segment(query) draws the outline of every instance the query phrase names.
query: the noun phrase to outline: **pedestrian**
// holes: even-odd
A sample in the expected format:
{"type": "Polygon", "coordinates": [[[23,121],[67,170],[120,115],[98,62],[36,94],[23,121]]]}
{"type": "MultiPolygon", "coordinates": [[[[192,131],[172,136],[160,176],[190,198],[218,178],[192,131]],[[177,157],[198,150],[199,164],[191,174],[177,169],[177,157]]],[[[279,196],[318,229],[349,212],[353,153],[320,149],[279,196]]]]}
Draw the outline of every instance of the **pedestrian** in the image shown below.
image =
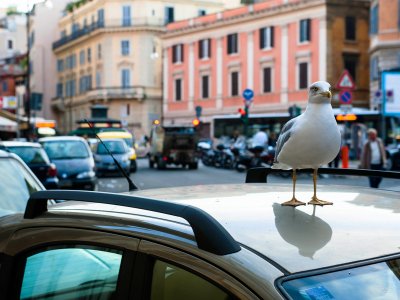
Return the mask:
{"type": "MultiPolygon", "coordinates": [[[[383,142],[380,138],[377,137],[377,130],[373,128],[369,128],[367,132],[368,135],[368,139],[364,146],[362,150],[361,157],[360,168],[365,169],[379,170],[383,170],[386,165],[386,154],[383,142]]],[[[383,177],[369,176],[370,187],[374,188],[378,188],[381,181],[383,177]]]]}
{"type": "Polygon", "coordinates": [[[257,125],[255,127],[258,131],[253,135],[252,142],[252,148],[256,148],[256,147],[264,149],[266,149],[268,145],[268,136],[266,132],[262,130],[261,126],[257,125]]]}

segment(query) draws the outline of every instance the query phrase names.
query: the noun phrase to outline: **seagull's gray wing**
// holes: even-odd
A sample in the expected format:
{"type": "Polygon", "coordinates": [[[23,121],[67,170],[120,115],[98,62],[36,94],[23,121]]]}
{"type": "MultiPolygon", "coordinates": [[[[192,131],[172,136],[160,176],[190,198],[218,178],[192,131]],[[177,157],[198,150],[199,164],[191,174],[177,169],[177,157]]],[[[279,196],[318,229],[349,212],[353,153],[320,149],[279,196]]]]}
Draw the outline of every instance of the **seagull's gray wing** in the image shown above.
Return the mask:
{"type": "Polygon", "coordinates": [[[278,162],[277,157],[278,157],[280,152],[284,145],[289,139],[291,135],[291,131],[290,130],[294,125],[296,121],[297,117],[290,120],[284,125],[277,141],[275,152],[275,154],[274,163],[278,162]]]}

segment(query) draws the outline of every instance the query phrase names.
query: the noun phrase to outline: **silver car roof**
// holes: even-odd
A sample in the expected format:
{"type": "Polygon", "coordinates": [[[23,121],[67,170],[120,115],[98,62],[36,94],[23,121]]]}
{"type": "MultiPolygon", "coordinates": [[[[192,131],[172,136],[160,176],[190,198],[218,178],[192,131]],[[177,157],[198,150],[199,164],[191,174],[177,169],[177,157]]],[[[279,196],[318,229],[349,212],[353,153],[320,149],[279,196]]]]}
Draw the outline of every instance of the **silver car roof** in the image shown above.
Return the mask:
{"type": "MultiPolygon", "coordinates": [[[[295,208],[282,206],[279,204],[291,198],[291,184],[237,184],[235,185],[217,185],[167,188],[131,192],[132,195],[176,202],[197,207],[207,212],[223,225],[236,241],[279,265],[290,273],[314,269],[368,259],[390,254],[399,253],[400,233],[400,224],[399,220],[400,204],[398,193],[388,191],[357,187],[318,185],[318,195],[321,199],[335,202],[333,206],[323,207],[308,206],[295,208]]],[[[302,185],[298,184],[296,191],[299,200],[308,201],[312,195],[312,185],[302,185]]],[[[84,209],[103,215],[101,204],[84,204],[84,209]]],[[[135,209],[114,207],[113,212],[122,211],[127,218],[133,217],[135,209]]],[[[73,210],[81,206],[73,203],[63,206],[63,209],[73,210]]],[[[176,217],[163,216],[176,222],[176,217]]],[[[147,213],[151,216],[155,213],[147,213]]]]}

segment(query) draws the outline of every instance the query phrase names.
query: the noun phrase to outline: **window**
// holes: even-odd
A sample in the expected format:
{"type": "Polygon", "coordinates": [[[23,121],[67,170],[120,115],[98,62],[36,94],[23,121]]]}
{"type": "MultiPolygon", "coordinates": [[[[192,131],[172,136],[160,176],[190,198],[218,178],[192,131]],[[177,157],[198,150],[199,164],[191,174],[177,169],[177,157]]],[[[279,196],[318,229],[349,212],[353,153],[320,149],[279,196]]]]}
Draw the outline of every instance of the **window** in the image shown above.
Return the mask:
{"type": "Polygon", "coordinates": [[[346,16],[345,19],[345,39],[348,40],[356,40],[356,18],[352,16],[346,16]]]}
{"type": "Polygon", "coordinates": [[[379,31],[379,5],[376,5],[371,8],[370,21],[370,33],[373,34],[377,34],[379,31]]]}
{"type": "Polygon", "coordinates": [[[62,30],[60,33],[60,35],[61,39],[66,37],[67,33],[66,35],[66,30],[62,30]]]}
{"type": "Polygon", "coordinates": [[[273,48],[274,46],[274,27],[272,26],[268,27],[262,28],[259,30],[260,36],[260,49],[264,49],[273,48]]]}
{"type": "Polygon", "coordinates": [[[178,78],[180,79],[175,79],[175,101],[181,101],[182,99],[182,79],[178,78]]]}
{"type": "Polygon", "coordinates": [[[155,262],[153,269],[151,289],[151,294],[150,298],[154,300],[169,299],[209,299],[218,300],[233,299],[226,292],[205,279],[188,271],[165,262],[159,260],[155,262]]]}
{"type": "Polygon", "coordinates": [[[130,70],[128,69],[122,69],[121,74],[121,86],[124,88],[126,88],[130,86],[130,70]]]}
{"type": "Polygon", "coordinates": [[[209,77],[208,75],[205,75],[201,76],[201,97],[202,99],[206,99],[209,98],[209,77]]]}
{"type": "Polygon", "coordinates": [[[184,61],[183,44],[178,44],[180,45],[174,45],[172,49],[172,62],[175,63],[179,63],[184,61]]]}
{"type": "Polygon", "coordinates": [[[88,48],[87,51],[87,60],[89,64],[91,61],[91,48],[88,48]]]}
{"type": "Polygon", "coordinates": [[[80,56],[80,65],[83,65],[85,62],[85,52],[86,51],[82,50],[80,52],[79,58],[80,56]]]}
{"type": "Polygon", "coordinates": [[[211,39],[204,39],[199,41],[199,58],[202,59],[210,58],[211,56],[211,39]]]}
{"type": "Polygon", "coordinates": [[[128,40],[122,40],[121,43],[121,55],[125,56],[129,55],[130,51],[130,45],[128,40]]]}
{"type": "Polygon", "coordinates": [[[204,9],[199,9],[198,14],[198,16],[202,16],[206,15],[206,10],[204,9]]]}
{"type": "Polygon", "coordinates": [[[299,81],[298,79],[299,85],[299,89],[307,89],[308,87],[308,63],[306,62],[304,62],[299,64],[299,81]]]}
{"type": "Polygon", "coordinates": [[[124,5],[122,8],[122,26],[131,26],[131,8],[130,6],[124,5]]]}
{"type": "Polygon", "coordinates": [[[352,54],[344,54],[343,57],[344,68],[347,69],[354,80],[355,82],[356,80],[358,60],[358,55],[352,54]]]}
{"type": "Polygon", "coordinates": [[[263,93],[268,93],[272,91],[272,84],[271,71],[271,67],[264,67],[263,70],[263,93]]]}
{"type": "Polygon", "coordinates": [[[63,97],[63,84],[61,83],[57,83],[56,88],[56,94],[57,98],[59,98],[63,97]]]}
{"type": "Polygon", "coordinates": [[[100,59],[102,58],[102,46],[103,45],[99,44],[97,46],[97,58],[100,59]]]}
{"type": "Polygon", "coordinates": [[[100,71],[97,71],[96,74],[96,86],[97,88],[101,87],[101,75],[100,71]]]}
{"type": "Polygon", "coordinates": [[[53,298],[51,299],[74,298],[109,299],[115,292],[122,259],[122,251],[116,251],[109,249],[97,247],[74,246],[70,246],[62,248],[49,247],[42,251],[27,257],[24,270],[20,298],[23,299],[38,299],[53,298]]]}
{"type": "Polygon", "coordinates": [[[2,83],[2,91],[4,92],[8,91],[8,84],[6,80],[5,79],[2,83]]]}
{"type": "Polygon", "coordinates": [[[104,9],[99,9],[97,12],[97,23],[98,27],[104,27],[104,9]]]}
{"type": "Polygon", "coordinates": [[[231,91],[231,96],[238,96],[239,94],[239,72],[237,71],[235,71],[230,73],[231,91]]]}
{"type": "Polygon", "coordinates": [[[300,34],[299,32],[300,40],[298,41],[302,42],[306,42],[311,41],[311,20],[309,19],[302,19],[304,20],[300,20],[300,34]]]}
{"type": "Polygon", "coordinates": [[[238,34],[236,33],[232,34],[229,34],[227,37],[227,53],[230,54],[238,53],[238,34]]]}
{"type": "Polygon", "coordinates": [[[165,7],[165,24],[171,23],[174,22],[174,8],[172,7],[165,7]]]}
{"type": "Polygon", "coordinates": [[[91,75],[86,75],[88,76],[82,76],[79,81],[79,89],[80,93],[83,93],[91,89],[92,81],[91,75]]]}
{"type": "Polygon", "coordinates": [[[371,76],[371,80],[377,80],[379,77],[379,69],[378,62],[379,64],[378,56],[376,56],[371,58],[371,70],[370,74],[371,76]]]}
{"type": "Polygon", "coordinates": [[[7,48],[10,50],[14,49],[13,48],[13,41],[9,39],[7,42],[7,48]]]}
{"type": "Polygon", "coordinates": [[[64,71],[64,60],[62,59],[58,59],[57,62],[57,71],[60,72],[64,71]]]}

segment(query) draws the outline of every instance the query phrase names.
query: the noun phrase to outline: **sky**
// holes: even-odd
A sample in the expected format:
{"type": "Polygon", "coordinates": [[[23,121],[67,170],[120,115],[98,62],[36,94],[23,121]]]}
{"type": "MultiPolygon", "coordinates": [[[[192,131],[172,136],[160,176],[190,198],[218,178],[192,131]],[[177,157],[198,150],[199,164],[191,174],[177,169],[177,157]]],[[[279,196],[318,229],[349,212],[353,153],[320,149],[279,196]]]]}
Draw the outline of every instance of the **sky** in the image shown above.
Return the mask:
{"type": "MultiPolygon", "coordinates": [[[[43,2],[43,0],[0,0],[0,8],[6,8],[10,6],[16,6],[18,11],[26,12],[28,7],[31,8],[32,8],[33,4],[40,2],[43,2]]],[[[54,0],[56,1],[58,0],[54,0]]]]}

